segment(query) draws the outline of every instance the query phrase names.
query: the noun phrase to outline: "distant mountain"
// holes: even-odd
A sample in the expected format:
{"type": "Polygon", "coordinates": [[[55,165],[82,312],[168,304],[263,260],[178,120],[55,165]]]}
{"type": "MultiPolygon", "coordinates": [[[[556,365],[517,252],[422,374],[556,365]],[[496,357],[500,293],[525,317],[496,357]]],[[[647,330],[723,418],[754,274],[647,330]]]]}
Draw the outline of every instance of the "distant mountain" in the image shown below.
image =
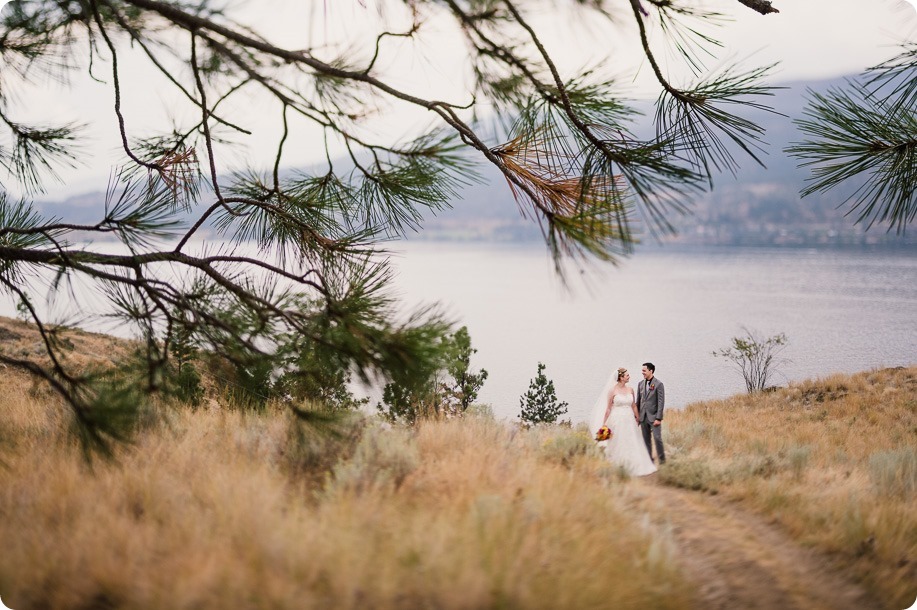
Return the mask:
{"type": "MultiPolygon", "coordinates": [[[[803,199],[798,195],[806,183],[808,171],[797,167],[796,160],[783,153],[784,148],[803,137],[792,121],[802,115],[807,89],[820,92],[844,84],[844,78],[823,81],[785,83],[768,101],[775,112],[748,110],[743,114],[766,129],[765,143],[759,156],[764,168],[742,152],[737,154],[741,167],[736,174],[720,174],[714,178],[714,189],[693,201],[690,215],[670,218],[679,234],[662,239],[667,243],[722,245],[877,245],[917,247],[917,238],[912,231],[902,235],[887,232],[885,227],[877,226],[867,232],[864,226],[854,224],[855,216],[844,216],[850,207],[843,205],[843,197],[835,194],[824,195],[816,194],[803,199]]],[[[488,184],[465,189],[453,207],[427,222],[423,231],[412,239],[475,239],[500,240],[538,239],[541,231],[533,223],[522,218],[501,173],[494,169],[487,172],[488,184]]],[[[644,133],[651,131],[650,119],[645,117],[644,133]]],[[[645,235],[642,241],[653,242],[655,238],[645,235]]]]}
{"type": "Polygon", "coordinates": [[[34,204],[43,215],[61,219],[66,222],[83,225],[98,223],[103,215],[105,207],[105,193],[101,191],[93,191],[76,195],[59,202],[53,201],[39,201],[34,204]]]}
{"type": "MultiPolygon", "coordinates": [[[[864,226],[854,225],[854,216],[844,216],[848,209],[838,195],[815,195],[802,199],[799,195],[808,175],[806,170],[797,168],[795,160],[782,152],[792,141],[802,138],[792,120],[801,116],[804,107],[806,90],[824,91],[833,86],[843,85],[843,78],[825,81],[786,83],[768,100],[776,112],[747,110],[744,115],[767,129],[761,157],[764,168],[742,153],[737,155],[741,166],[736,175],[722,174],[715,177],[713,190],[697,198],[691,205],[691,215],[670,218],[679,234],[662,239],[667,243],[722,245],[882,245],[917,248],[914,230],[902,235],[887,232],[884,227],[875,227],[866,233],[864,226]]],[[[451,208],[428,217],[420,233],[408,235],[408,239],[439,240],[523,241],[541,239],[541,233],[536,223],[523,217],[502,174],[488,163],[479,166],[485,182],[466,187],[450,202],[451,208]]],[[[104,204],[104,192],[80,194],[60,202],[44,202],[36,204],[43,213],[60,217],[73,223],[93,223],[99,220],[104,204]]],[[[649,132],[651,126],[648,117],[637,131],[649,132]]],[[[642,240],[652,243],[655,239],[646,234],[642,240]]]]}

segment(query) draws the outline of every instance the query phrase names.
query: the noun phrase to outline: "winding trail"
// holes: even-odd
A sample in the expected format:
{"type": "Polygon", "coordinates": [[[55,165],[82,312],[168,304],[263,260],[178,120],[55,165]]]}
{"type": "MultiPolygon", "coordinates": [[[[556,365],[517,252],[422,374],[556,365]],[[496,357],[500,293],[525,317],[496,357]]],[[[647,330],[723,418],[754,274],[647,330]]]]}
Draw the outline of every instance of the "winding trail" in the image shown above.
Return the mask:
{"type": "Polygon", "coordinates": [[[717,496],[663,486],[653,476],[632,480],[631,499],[636,510],[645,511],[659,526],[671,528],[679,562],[690,581],[697,583],[697,608],[716,610],[753,609],[806,610],[866,610],[883,608],[872,595],[822,553],[802,546],[786,533],[760,516],[745,510],[735,503],[717,496]]]}

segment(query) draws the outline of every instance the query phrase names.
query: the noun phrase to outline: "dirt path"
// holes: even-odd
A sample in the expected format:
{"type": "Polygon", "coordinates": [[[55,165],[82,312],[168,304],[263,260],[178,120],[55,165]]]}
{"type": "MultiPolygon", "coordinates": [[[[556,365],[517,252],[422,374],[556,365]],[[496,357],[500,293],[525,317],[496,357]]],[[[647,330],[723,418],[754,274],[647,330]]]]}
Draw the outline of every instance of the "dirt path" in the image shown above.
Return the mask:
{"type": "Polygon", "coordinates": [[[662,486],[652,476],[633,481],[633,499],[640,511],[649,511],[655,520],[672,528],[680,561],[689,579],[697,584],[698,607],[705,609],[747,609],[864,610],[882,607],[863,588],[844,575],[824,556],[813,550],[802,547],[783,531],[763,519],[720,497],[662,486]]]}

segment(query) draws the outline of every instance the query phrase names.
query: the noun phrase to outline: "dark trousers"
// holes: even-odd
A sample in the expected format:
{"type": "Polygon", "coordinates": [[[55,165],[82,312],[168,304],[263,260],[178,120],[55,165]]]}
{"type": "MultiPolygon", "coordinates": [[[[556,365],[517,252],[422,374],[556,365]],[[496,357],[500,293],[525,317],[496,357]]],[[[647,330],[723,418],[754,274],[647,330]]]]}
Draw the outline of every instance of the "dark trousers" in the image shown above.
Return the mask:
{"type": "Polygon", "coordinates": [[[661,433],[662,425],[654,426],[652,421],[642,421],[641,426],[644,442],[652,460],[651,436],[655,444],[658,461],[660,464],[665,462],[665,456],[661,433]]]}

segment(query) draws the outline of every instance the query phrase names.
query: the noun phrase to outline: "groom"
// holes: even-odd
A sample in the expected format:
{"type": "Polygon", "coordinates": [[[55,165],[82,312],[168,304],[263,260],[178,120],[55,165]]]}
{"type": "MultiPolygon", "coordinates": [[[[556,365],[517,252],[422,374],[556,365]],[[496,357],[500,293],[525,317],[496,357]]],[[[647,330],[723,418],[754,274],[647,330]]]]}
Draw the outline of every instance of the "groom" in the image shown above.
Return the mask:
{"type": "Polygon", "coordinates": [[[651,436],[655,443],[659,465],[665,463],[665,456],[661,434],[661,429],[665,400],[664,384],[655,377],[655,367],[653,363],[647,362],[642,365],[642,375],[644,380],[639,383],[636,401],[638,409],[638,419],[647,449],[652,460],[651,436]]]}

